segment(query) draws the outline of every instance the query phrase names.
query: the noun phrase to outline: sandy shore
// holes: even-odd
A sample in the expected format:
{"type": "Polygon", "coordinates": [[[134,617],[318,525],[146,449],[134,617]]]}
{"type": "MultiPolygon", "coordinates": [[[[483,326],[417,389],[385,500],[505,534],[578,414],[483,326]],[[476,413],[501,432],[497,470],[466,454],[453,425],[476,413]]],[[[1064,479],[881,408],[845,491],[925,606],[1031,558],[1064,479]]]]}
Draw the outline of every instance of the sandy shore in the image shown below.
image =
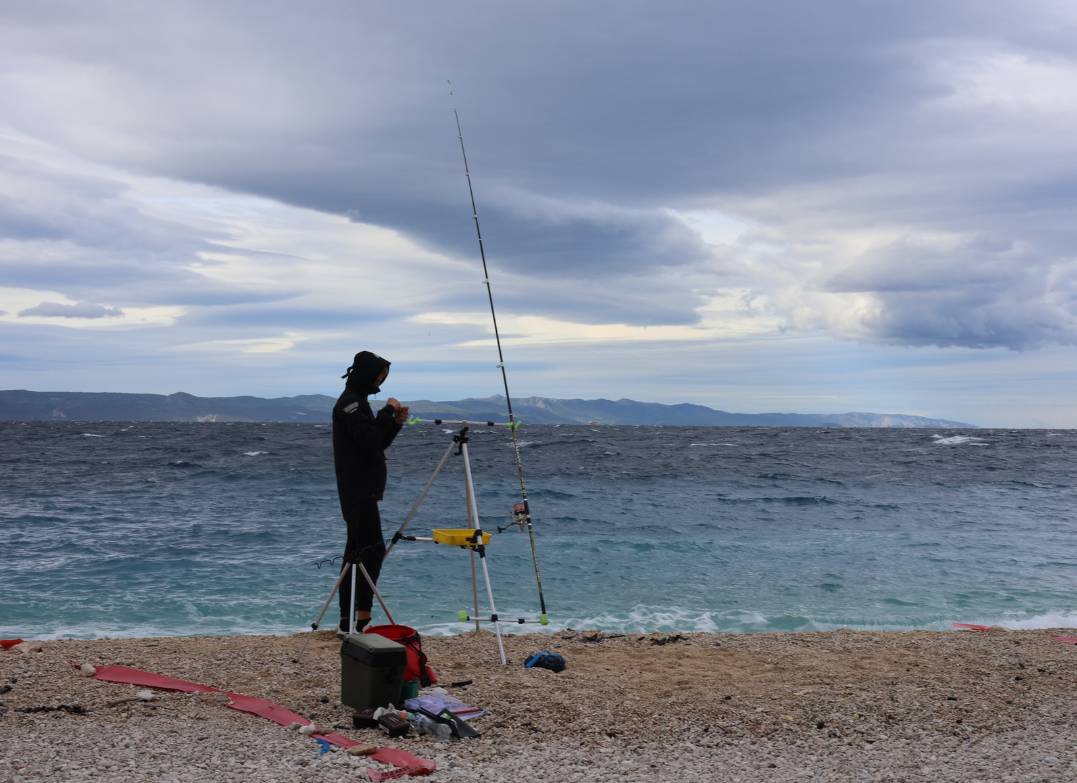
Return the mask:
{"type": "Polygon", "coordinates": [[[82,678],[69,663],[126,664],[275,701],[356,739],[403,748],[439,764],[430,781],[513,781],[852,780],[1077,781],[1077,648],[1051,638],[1071,631],[762,634],[618,635],[583,632],[508,637],[509,667],[498,666],[494,637],[486,634],[424,639],[424,646],[443,683],[471,679],[473,684],[450,692],[493,713],[474,722],[482,738],[441,744],[430,737],[390,740],[376,732],[351,729],[350,710],[339,703],[339,642],[328,632],[285,637],[173,638],[43,642],[36,652],[0,651],[0,698],[0,781],[73,780],[157,781],[363,781],[372,762],[337,751],[320,756],[317,743],[268,721],[223,708],[219,696],[159,692],[148,703],[135,698],[138,688],[82,678]],[[544,647],[564,654],[569,668],[560,674],[520,666],[528,654],[544,647]],[[76,703],[79,710],[25,711],[76,703]],[[310,642],[300,664],[292,662],[305,640],[310,642]]]}

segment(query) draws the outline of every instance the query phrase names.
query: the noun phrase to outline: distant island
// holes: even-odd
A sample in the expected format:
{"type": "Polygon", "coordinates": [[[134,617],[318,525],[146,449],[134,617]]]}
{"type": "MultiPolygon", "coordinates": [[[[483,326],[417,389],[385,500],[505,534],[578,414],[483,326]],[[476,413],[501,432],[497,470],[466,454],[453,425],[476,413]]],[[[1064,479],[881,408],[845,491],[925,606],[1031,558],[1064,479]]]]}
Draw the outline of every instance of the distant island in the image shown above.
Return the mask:
{"type": "MultiPolygon", "coordinates": [[[[268,399],[250,396],[226,397],[200,397],[182,392],[168,395],[121,393],[48,392],[0,390],[0,421],[93,421],[258,422],[328,422],[335,398],[322,394],[268,399]]],[[[732,413],[694,404],[669,405],[621,399],[561,399],[532,397],[513,399],[515,417],[525,423],[544,424],[813,427],[910,428],[976,428],[973,424],[910,415],[855,412],[828,414],[767,413],[753,414],[732,413]]],[[[504,397],[495,396],[454,401],[409,401],[412,415],[425,419],[462,419],[475,422],[502,421],[507,417],[504,397]]]]}

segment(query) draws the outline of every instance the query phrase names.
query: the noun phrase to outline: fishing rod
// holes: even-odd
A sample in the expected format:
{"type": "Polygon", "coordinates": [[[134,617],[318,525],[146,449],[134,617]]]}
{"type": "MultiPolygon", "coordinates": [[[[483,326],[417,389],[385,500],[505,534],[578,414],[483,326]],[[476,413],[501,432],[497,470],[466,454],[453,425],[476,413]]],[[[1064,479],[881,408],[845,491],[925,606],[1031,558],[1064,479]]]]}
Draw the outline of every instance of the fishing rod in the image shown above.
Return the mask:
{"type": "MultiPolygon", "coordinates": [[[[511,436],[522,503],[515,504],[513,511],[515,523],[528,531],[534,572],[540,606],[540,623],[544,625],[549,624],[538,563],[536,539],[530,512],[519,442],[517,432],[519,425],[514,416],[496,315],[485,252],[485,245],[481,231],[468,160],[466,153],[459,114],[454,105],[453,110],[467,182],[472,214],[477,237],[484,276],[483,283],[486,288],[492,319],[499,360],[498,366],[501,372],[507,406],[508,426],[511,436]]],[[[450,80],[450,96],[454,95],[450,80]]]]}

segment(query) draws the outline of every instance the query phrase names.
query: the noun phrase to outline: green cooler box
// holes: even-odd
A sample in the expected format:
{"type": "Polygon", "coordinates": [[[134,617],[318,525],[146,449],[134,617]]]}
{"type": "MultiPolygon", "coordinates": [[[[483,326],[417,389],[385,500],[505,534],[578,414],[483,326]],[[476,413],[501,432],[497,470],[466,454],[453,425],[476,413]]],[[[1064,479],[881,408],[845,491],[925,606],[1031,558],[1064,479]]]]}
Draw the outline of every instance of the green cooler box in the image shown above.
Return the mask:
{"type": "Polygon", "coordinates": [[[378,634],[357,633],[347,636],[341,645],[341,703],[355,709],[384,707],[391,703],[399,708],[406,660],[406,647],[378,634]]]}

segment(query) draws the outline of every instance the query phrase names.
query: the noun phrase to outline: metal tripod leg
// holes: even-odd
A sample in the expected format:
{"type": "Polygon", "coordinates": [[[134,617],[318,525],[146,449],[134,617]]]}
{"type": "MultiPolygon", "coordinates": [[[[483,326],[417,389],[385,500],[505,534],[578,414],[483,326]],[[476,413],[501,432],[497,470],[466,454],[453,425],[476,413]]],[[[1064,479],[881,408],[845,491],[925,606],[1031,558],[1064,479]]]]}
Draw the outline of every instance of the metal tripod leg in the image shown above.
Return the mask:
{"type": "Polygon", "coordinates": [[[349,572],[350,566],[350,562],[344,564],[344,566],[323,604],[319,613],[316,619],[311,625],[312,631],[317,631],[324,616],[332,600],[349,572]]]}
{"type": "Polygon", "coordinates": [[[386,550],[385,557],[390,553],[418,512],[428,493],[433,483],[446,463],[455,445],[451,442],[425,485],[411,507],[403,522],[392,537],[386,550]]]}
{"type": "Polygon", "coordinates": [[[470,500],[471,516],[475,523],[476,539],[476,545],[472,551],[477,551],[485,580],[487,595],[491,611],[491,620],[494,624],[501,664],[506,665],[507,661],[502,638],[499,620],[492,591],[485,554],[485,547],[482,543],[482,535],[470,466],[467,442],[463,441],[461,445],[461,450],[464,460],[465,480],[470,500]]]}
{"type": "MultiPolygon", "coordinates": [[[[370,588],[374,597],[378,602],[390,624],[396,624],[394,619],[364,564],[357,561],[356,565],[359,571],[370,588]]],[[[352,602],[353,610],[353,619],[354,617],[354,586],[353,588],[352,602]]]]}
{"type": "MultiPolygon", "coordinates": [[[[478,595],[476,559],[476,552],[472,547],[469,551],[472,591],[472,617],[474,621],[476,633],[481,630],[480,611],[478,595]]],[[[478,522],[473,513],[473,487],[470,482],[465,482],[465,490],[468,527],[473,530],[478,527],[478,522]]]]}
{"type": "Polygon", "coordinates": [[[348,634],[355,634],[355,608],[356,586],[356,573],[355,564],[351,562],[350,567],[351,574],[349,611],[348,634]]]}
{"type": "MultiPolygon", "coordinates": [[[[355,612],[354,608],[355,592],[355,571],[351,562],[347,562],[326,599],[316,620],[311,625],[313,631],[317,630],[333,598],[336,594],[344,580],[350,575],[352,579],[352,586],[350,612],[351,619],[349,625],[349,630],[354,633],[354,620],[355,612]]],[[[368,571],[362,563],[357,563],[358,570],[371,588],[373,594],[391,624],[396,624],[389,610],[368,571]]]]}

